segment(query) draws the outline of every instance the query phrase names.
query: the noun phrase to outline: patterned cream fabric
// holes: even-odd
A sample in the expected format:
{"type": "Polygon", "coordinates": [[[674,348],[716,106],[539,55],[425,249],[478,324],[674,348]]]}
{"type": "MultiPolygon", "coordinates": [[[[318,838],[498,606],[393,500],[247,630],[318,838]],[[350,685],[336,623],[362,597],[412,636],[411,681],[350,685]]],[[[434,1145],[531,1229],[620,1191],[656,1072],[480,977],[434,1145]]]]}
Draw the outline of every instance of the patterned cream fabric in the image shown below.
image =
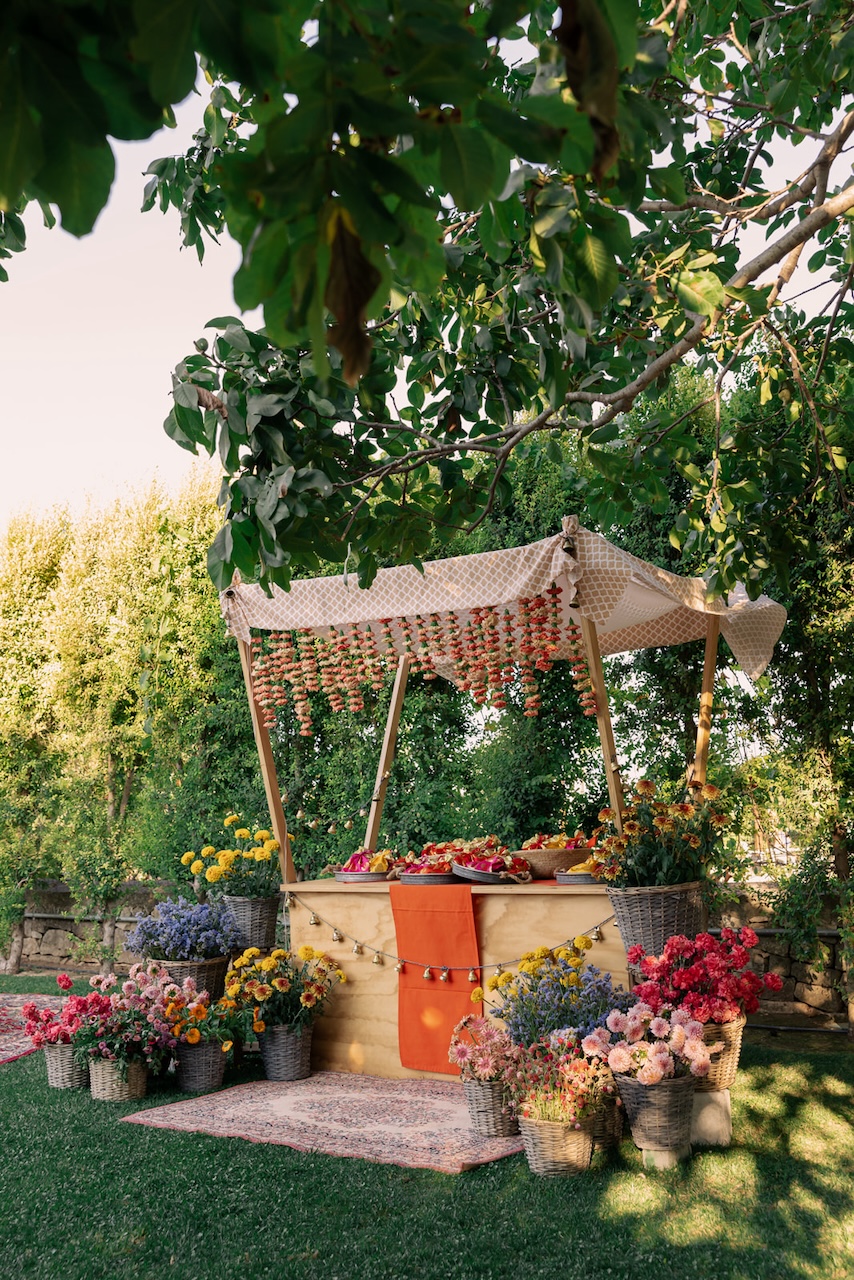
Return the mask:
{"type": "MultiPolygon", "coordinates": [[[[719,615],[722,633],[747,676],[755,679],[767,666],[786,619],[785,609],[765,596],[751,602],[741,586],[727,598],[707,602],[702,579],[679,577],[635,557],[578,525],[577,517],[566,517],[561,533],[531,545],[425,563],[423,574],[409,565],[380,570],[370,589],[360,589],[353,575],[295,581],[288,593],[275,588],[270,598],[257,586],[237,582],[220,596],[229,634],[248,642],[252,630],[310,630],[321,636],[353,624],[374,624],[383,619],[445,617],[452,611],[463,628],[473,608],[492,607],[515,618],[519,599],[540,596],[553,582],[561,588],[561,622],[566,624],[584,615],[595,623],[603,655],[686,642],[705,637],[709,615],[719,615]]],[[[394,623],[390,628],[397,650],[403,652],[405,638],[394,623]]],[[[554,657],[572,657],[568,644],[561,644],[554,657]]]]}

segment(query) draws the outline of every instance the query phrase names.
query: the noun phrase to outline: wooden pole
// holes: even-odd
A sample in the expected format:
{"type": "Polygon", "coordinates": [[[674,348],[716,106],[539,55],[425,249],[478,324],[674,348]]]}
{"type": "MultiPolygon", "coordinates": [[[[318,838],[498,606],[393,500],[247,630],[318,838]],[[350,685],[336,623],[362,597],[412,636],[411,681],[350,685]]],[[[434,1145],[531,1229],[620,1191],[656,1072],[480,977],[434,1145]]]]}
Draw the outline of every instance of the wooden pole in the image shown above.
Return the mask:
{"type": "Polygon", "coordinates": [[[596,716],[605,768],[610,803],[616,814],[615,825],[622,832],[622,814],[625,804],[615,745],[597,632],[593,621],[580,615],[580,624],[590,677],[596,702],[596,716]]]}
{"type": "Polygon", "coordinates": [[[720,625],[719,615],[710,615],[707,625],[702,686],[701,689],[696,748],[693,766],[689,771],[689,780],[705,783],[707,779],[707,773],[714,686],[720,625]]]}
{"type": "Polygon", "coordinates": [[[400,656],[390,702],[386,726],[365,834],[364,847],[368,849],[376,849],[389,776],[394,759],[397,736],[411,659],[405,654],[400,656]]]}
{"type": "Polygon", "coordinates": [[[254,696],[251,673],[251,650],[248,642],[237,639],[254,734],[270,817],[274,835],[279,844],[279,862],[284,885],[296,883],[296,874],[290,844],[286,819],[284,814],[269,734],[254,696]]]}

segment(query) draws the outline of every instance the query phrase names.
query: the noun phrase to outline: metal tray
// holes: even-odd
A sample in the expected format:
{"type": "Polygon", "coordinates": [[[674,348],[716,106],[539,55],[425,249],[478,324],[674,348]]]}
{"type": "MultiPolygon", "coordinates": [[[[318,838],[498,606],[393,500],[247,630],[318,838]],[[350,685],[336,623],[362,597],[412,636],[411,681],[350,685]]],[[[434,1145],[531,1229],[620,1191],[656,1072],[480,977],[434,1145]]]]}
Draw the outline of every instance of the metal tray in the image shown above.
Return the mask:
{"type": "Polygon", "coordinates": [[[353,872],[335,871],[334,876],[336,881],[344,883],[359,883],[381,881],[386,880],[387,876],[387,872],[353,872]]]}
{"type": "Polygon", "coordinates": [[[560,885],[591,885],[600,884],[603,882],[589,873],[579,873],[573,874],[567,871],[558,871],[555,875],[556,883],[560,885]]]}
{"type": "Polygon", "coordinates": [[[458,879],[455,874],[437,873],[401,873],[399,879],[402,884],[441,885],[448,885],[458,883],[458,879]]]}
{"type": "Polygon", "coordinates": [[[513,882],[506,876],[502,876],[498,873],[486,872],[454,862],[453,864],[455,876],[468,880],[481,883],[509,884],[513,882]]]}

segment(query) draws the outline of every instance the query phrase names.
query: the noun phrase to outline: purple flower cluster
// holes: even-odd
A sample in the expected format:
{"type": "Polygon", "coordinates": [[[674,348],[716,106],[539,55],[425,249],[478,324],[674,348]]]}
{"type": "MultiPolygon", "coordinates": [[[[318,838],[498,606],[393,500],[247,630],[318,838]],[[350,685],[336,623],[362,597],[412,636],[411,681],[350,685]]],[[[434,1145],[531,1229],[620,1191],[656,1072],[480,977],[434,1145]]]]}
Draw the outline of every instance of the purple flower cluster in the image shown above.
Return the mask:
{"type": "Polygon", "coordinates": [[[229,909],[220,901],[204,903],[191,902],[180,896],[177,901],[167,900],[159,904],[152,915],[138,918],[137,926],[127,935],[127,949],[164,961],[201,960],[224,955],[242,946],[242,935],[229,909]]]}
{"type": "Polygon", "coordinates": [[[527,1046],[543,1039],[554,1031],[571,1029],[579,1039],[605,1023],[608,1014],[614,1009],[626,1010],[635,1002],[631,993],[613,985],[610,975],[589,964],[578,972],[568,961],[560,960],[533,975],[525,975],[506,993],[502,991],[503,1005],[498,1011],[515,1043],[527,1046]]]}

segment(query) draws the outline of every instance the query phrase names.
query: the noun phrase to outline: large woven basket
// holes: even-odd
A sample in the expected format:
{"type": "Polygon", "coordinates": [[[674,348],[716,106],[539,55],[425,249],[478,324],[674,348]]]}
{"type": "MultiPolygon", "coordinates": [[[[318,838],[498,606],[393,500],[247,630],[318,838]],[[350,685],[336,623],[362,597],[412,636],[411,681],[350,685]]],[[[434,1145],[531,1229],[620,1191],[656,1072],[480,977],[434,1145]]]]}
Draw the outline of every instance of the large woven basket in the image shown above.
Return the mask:
{"type": "Polygon", "coordinates": [[[740,1018],[725,1024],[709,1023],[704,1026],[703,1039],[705,1043],[712,1044],[722,1040],[725,1046],[719,1054],[713,1056],[708,1076],[697,1080],[696,1087],[698,1091],[716,1091],[732,1088],[738,1069],[744,1028],[746,1024],[746,1018],[743,1014],[740,1018]]]}
{"type": "Polygon", "coordinates": [[[633,1140],[638,1148],[650,1150],[669,1150],[690,1146],[695,1077],[690,1075],[663,1080],[656,1084],[646,1085],[625,1074],[616,1074],[615,1079],[625,1109],[633,1140]]]}
{"type": "Polygon", "coordinates": [[[241,944],[244,948],[257,947],[262,950],[271,950],[276,944],[276,927],[280,905],[279,897],[253,898],[223,895],[223,899],[234,917],[241,934],[241,944]]]}
{"type": "Polygon", "coordinates": [[[532,1173],[542,1176],[572,1176],[585,1172],[589,1167],[593,1150],[593,1136],[591,1127],[587,1124],[578,1130],[572,1125],[559,1122],[535,1120],[520,1117],[519,1122],[525,1154],[532,1173]]]}
{"type": "Polygon", "coordinates": [[[590,850],[585,847],[574,849],[553,849],[549,848],[533,849],[523,849],[511,855],[526,859],[530,865],[532,877],[536,879],[554,879],[557,871],[563,871],[587,860],[590,850]]]}
{"type": "Polygon", "coordinates": [[[73,1046],[69,1043],[45,1043],[44,1048],[48,1085],[53,1088],[89,1088],[89,1070],[88,1065],[81,1067],[73,1061],[73,1046]]]}
{"type": "Polygon", "coordinates": [[[183,1092],[194,1093],[208,1092],[220,1088],[222,1084],[226,1062],[226,1057],[219,1040],[209,1040],[195,1044],[181,1043],[178,1048],[177,1067],[176,1073],[179,1087],[183,1092]]]}
{"type": "Polygon", "coordinates": [[[267,1079],[275,1081],[295,1081],[308,1077],[311,1072],[310,1065],[312,1026],[301,1026],[283,1025],[269,1027],[263,1032],[258,1034],[258,1041],[267,1079]]]}
{"type": "Polygon", "coordinates": [[[675,933],[694,937],[702,929],[702,904],[699,881],[678,885],[629,888],[608,887],[607,892],[625,949],[640,944],[648,955],[658,956],[662,953],[666,940],[675,933]]]}
{"type": "Polygon", "coordinates": [[[602,1098],[600,1103],[592,1114],[591,1125],[594,1144],[595,1149],[604,1149],[619,1146],[623,1135],[624,1119],[624,1110],[616,1095],[610,1095],[602,1098]]]}
{"type": "Polygon", "coordinates": [[[146,1093],[147,1081],[147,1065],[138,1059],[128,1063],[127,1080],[121,1079],[116,1063],[107,1059],[93,1058],[89,1066],[92,1097],[97,1100],[114,1101],[128,1101],[144,1097],[146,1093]]]}
{"type": "Polygon", "coordinates": [[[505,1086],[501,1080],[491,1081],[466,1080],[462,1083],[472,1128],[479,1137],[503,1137],[519,1134],[519,1126],[515,1117],[509,1110],[506,1104],[505,1086]]]}
{"type": "Polygon", "coordinates": [[[216,1001],[224,994],[225,978],[229,964],[229,956],[223,956],[205,960],[158,961],[165,966],[174,982],[181,984],[188,977],[193,978],[198,991],[207,990],[212,1001],[216,1001]]]}

